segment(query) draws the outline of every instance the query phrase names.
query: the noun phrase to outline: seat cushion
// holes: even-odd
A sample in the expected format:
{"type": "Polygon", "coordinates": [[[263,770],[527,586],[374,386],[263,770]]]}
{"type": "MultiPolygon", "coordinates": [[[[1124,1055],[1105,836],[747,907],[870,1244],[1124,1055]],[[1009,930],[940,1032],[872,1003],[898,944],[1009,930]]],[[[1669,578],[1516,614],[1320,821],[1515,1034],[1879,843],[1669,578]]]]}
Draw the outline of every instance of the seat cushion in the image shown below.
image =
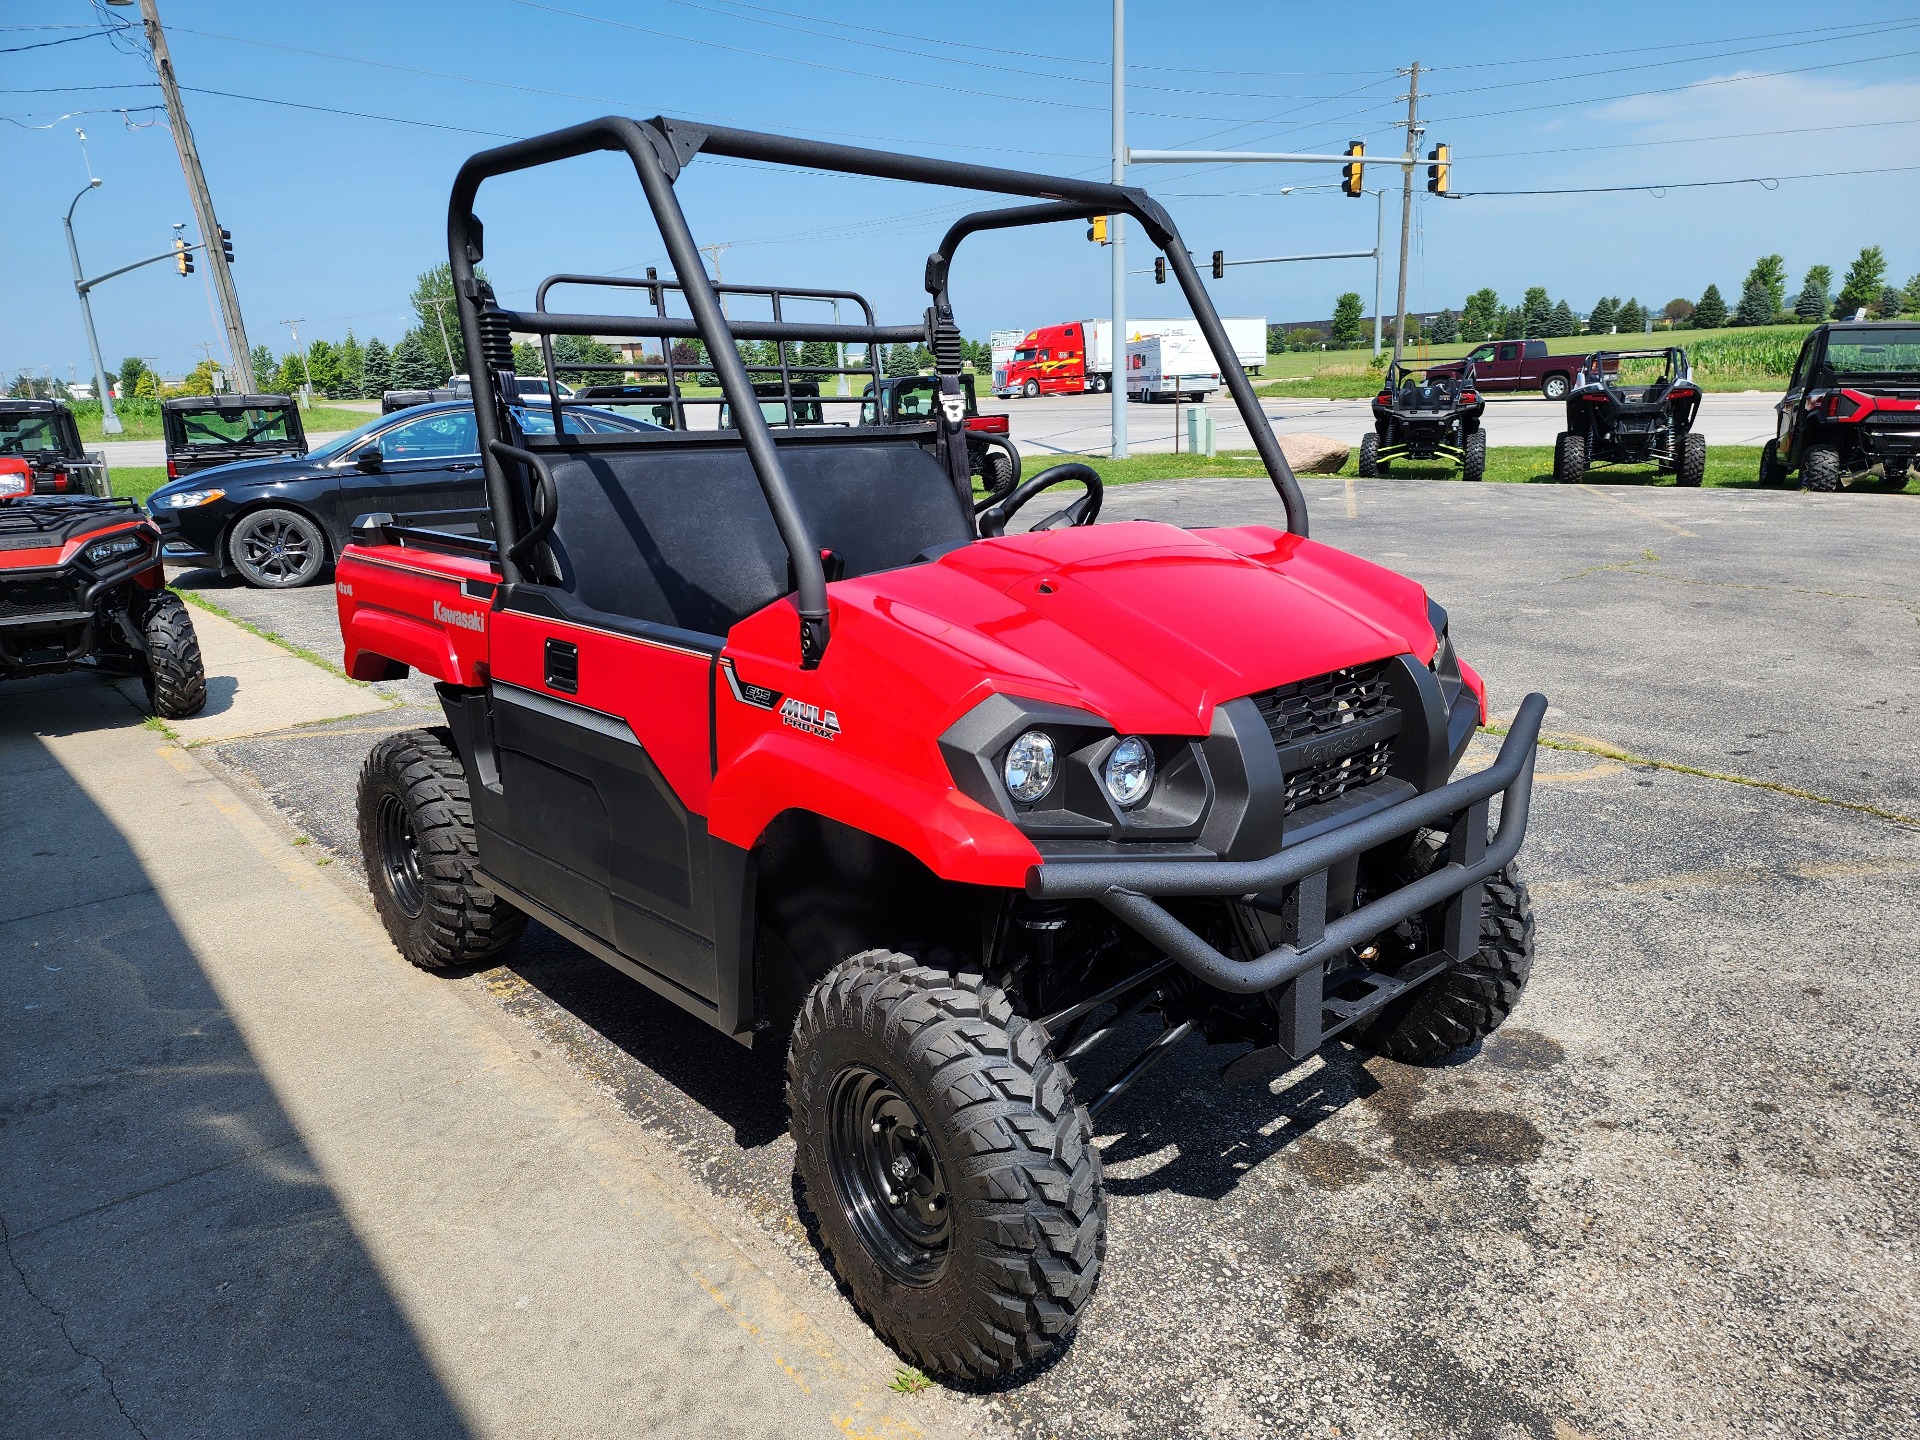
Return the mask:
{"type": "MultiPolygon", "coordinates": [[[[636,445],[595,444],[590,436],[547,453],[560,499],[549,548],[561,585],[594,610],[715,635],[792,591],[789,559],[750,461],[741,447],[687,435],[636,445]]],[[[849,577],[910,565],[923,550],[972,539],[972,521],[942,466],[913,439],[863,439],[778,444],[788,482],[816,546],[838,552],[849,577]]]]}

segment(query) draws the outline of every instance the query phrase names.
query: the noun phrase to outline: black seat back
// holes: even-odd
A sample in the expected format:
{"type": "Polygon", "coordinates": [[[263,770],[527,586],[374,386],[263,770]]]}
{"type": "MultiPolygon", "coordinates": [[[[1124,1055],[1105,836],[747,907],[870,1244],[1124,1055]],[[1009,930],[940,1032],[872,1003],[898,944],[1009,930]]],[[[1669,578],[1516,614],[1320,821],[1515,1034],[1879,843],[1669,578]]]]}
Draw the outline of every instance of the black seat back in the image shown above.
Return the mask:
{"type": "MultiPolygon", "coordinates": [[[[791,592],[789,557],[748,457],[740,445],[684,434],[624,444],[587,437],[547,450],[559,498],[554,529],[547,546],[560,585],[594,610],[713,635],[724,635],[736,622],[791,592]]],[[[839,553],[847,578],[899,567],[929,548],[972,539],[972,521],[942,466],[912,438],[792,440],[778,443],[791,490],[817,546],[839,553]]]]}

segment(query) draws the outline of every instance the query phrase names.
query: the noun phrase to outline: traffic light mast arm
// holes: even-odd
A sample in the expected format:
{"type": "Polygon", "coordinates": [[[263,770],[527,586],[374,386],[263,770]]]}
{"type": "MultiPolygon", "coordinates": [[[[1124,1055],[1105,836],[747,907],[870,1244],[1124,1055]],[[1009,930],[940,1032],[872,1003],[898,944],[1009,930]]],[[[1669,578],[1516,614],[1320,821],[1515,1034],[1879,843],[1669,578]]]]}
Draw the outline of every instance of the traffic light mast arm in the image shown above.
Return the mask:
{"type": "Polygon", "coordinates": [[[85,293],[105,281],[150,264],[177,259],[182,254],[205,248],[199,244],[191,244],[181,248],[171,247],[166,251],[160,253],[76,283],[76,290],[85,293]]]}

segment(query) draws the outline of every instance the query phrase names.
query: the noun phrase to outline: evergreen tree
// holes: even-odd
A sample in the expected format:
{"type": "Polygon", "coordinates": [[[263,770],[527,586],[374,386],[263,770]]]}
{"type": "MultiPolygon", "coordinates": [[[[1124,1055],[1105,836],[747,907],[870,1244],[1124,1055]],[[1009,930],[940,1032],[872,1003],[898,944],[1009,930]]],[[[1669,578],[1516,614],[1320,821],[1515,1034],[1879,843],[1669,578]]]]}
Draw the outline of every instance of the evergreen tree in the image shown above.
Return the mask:
{"type": "Polygon", "coordinates": [[[1735,326],[1759,326],[1769,324],[1776,313],[1770,302],[1763,282],[1754,275],[1750,274],[1743,286],[1741,299],[1729,323],[1735,326]]]}
{"type": "Polygon", "coordinates": [[[1876,318],[1885,319],[1898,318],[1904,302],[1904,292],[1899,288],[1889,285],[1883,289],[1881,296],[1872,311],[1876,318]]]}
{"type": "Polygon", "coordinates": [[[542,353],[538,345],[527,341],[519,341],[512,344],[512,356],[514,371],[519,375],[527,376],[544,374],[544,361],[542,353]]]}
{"type": "MultiPolygon", "coordinates": [[[[837,362],[837,351],[833,342],[822,340],[810,340],[801,345],[798,362],[802,367],[813,368],[834,367],[837,362]]],[[[978,347],[972,341],[963,341],[963,358],[979,366],[980,362],[977,358],[978,347]]],[[[809,378],[830,386],[833,382],[834,376],[810,376],[809,378]]]]}
{"type": "Polygon", "coordinates": [[[1786,269],[1783,257],[1777,254],[1769,254],[1758,258],[1743,283],[1743,309],[1747,290],[1757,286],[1761,292],[1769,321],[1785,307],[1786,269]]]}
{"type": "Polygon", "coordinates": [[[363,369],[364,365],[364,349],[349,328],[338,350],[339,392],[344,398],[365,398],[363,369]]]}
{"type": "Polygon", "coordinates": [[[1482,288],[1468,296],[1463,308],[1461,326],[1464,338],[1472,342],[1477,342],[1491,337],[1503,327],[1503,313],[1497,293],[1491,288],[1482,288]]]}
{"type": "Polygon", "coordinates": [[[1579,334],[1579,323],[1566,299],[1561,299],[1550,313],[1546,334],[1551,337],[1563,337],[1579,334]]]}
{"type": "Polygon", "coordinates": [[[1359,344],[1361,336],[1361,323],[1363,315],[1363,301],[1358,292],[1349,291],[1341,294],[1336,301],[1329,332],[1331,343],[1337,348],[1351,348],[1359,344]]]}
{"type": "Polygon", "coordinates": [[[1596,301],[1588,318],[1587,329],[1590,334],[1610,334],[1616,322],[1618,306],[1618,298],[1603,296],[1596,301]]]}
{"type": "MultiPolygon", "coordinates": [[[[611,345],[585,337],[573,335],[555,336],[553,347],[556,365],[594,364],[619,361],[619,352],[611,345]]],[[[556,371],[558,378],[572,386],[621,383],[621,371],[617,368],[603,370],[579,371],[556,371]]],[[[545,373],[542,367],[534,373],[545,373]]]]}
{"type": "Polygon", "coordinates": [[[1455,342],[1459,337],[1459,326],[1458,317],[1450,310],[1445,310],[1436,315],[1428,327],[1428,334],[1435,344],[1447,344],[1455,342]]]}
{"type": "Polygon", "coordinates": [[[387,346],[375,336],[366,343],[362,364],[362,392],[365,397],[377,399],[391,387],[390,354],[387,346]]]}
{"type": "Polygon", "coordinates": [[[1524,304],[1509,308],[1504,312],[1499,334],[1502,339],[1516,339],[1525,337],[1527,332],[1527,312],[1524,304]]]}
{"type": "Polygon", "coordinates": [[[1903,314],[1920,315],[1920,273],[1916,273],[1908,281],[1903,294],[1903,314]]]}
{"type": "Polygon", "coordinates": [[[1861,308],[1871,306],[1879,299],[1884,286],[1886,266],[1884,254],[1880,246],[1868,246],[1863,249],[1849,268],[1833,310],[1834,319],[1849,319],[1861,308]]]}
{"type": "Polygon", "coordinates": [[[1800,319],[1816,323],[1827,317],[1831,301],[1831,269],[1824,265],[1814,265],[1807,270],[1802,289],[1794,304],[1794,314],[1800,319]]]}
{"type": "MultiPolygon", "coordinates": [[[[1717,329],[1725,326],[1727,319],[1727,308],[1716,284],[1709,284],[1694,308],[1691,326],[1696,329],[1717,329]]],[[[1627,327],[1623,324],[1619,327],[1624,331],[1627,327]]]]}
{"type": "Polygon", "coordinates": [[[412,329],[393,348],[390,364],[389,388],[398,390],[436,388],[446,378],[426,351],[418,331],[412,329]]]}
{"type": "Polygon", "coordinates": [[[1636,299],[1630,298],[1620,309],[1617,323],[1621,334],[1638,334],[1644,331],[1648,316],[1636,299]]]}
{"type": "Polygon", "coordinates": [[[1528,288],[1525,292],[1521,307],[1524,312],[1524,335],[1529,338],[1542,337],[1551,333],[1549,328],[1552,311],[1552,305],[1546,287],[1535,286],[1528,288]]]}
{"type": "Polygon", "coordinates": [[[913,346],[905,344],[897,344],[888,348],[883,363],[883,373],[889,377],[908,376],[917,373],[913,346]]]}

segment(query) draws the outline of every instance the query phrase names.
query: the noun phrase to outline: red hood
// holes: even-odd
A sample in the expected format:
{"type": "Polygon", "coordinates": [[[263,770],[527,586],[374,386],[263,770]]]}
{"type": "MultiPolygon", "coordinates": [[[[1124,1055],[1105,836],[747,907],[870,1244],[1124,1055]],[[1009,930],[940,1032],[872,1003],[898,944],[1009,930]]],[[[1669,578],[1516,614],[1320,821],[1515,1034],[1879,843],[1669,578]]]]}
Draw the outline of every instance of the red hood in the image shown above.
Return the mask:
{"type": "MultiPolygon", "coordinates": [[[[1425,661],[1434,649],[1423,590],[1410,580],[1328,547],[1265,528],[1192,531],[1154,522],[1128,522],[979,541],[926,564],[834,584],[833,639],[817,677],[846,704],[874,703],[878,686],[901,719],[924,706],[938,730],[993,690],[1090,710],[1126,732],[1205,733],[1215,704],[1330,670],[1409,651],[1425,661]]],[[[765,613],[735,630],[730,650],[740,656],[789,649],[790,620],[783,613],[767,631],[765,613]]]]}

